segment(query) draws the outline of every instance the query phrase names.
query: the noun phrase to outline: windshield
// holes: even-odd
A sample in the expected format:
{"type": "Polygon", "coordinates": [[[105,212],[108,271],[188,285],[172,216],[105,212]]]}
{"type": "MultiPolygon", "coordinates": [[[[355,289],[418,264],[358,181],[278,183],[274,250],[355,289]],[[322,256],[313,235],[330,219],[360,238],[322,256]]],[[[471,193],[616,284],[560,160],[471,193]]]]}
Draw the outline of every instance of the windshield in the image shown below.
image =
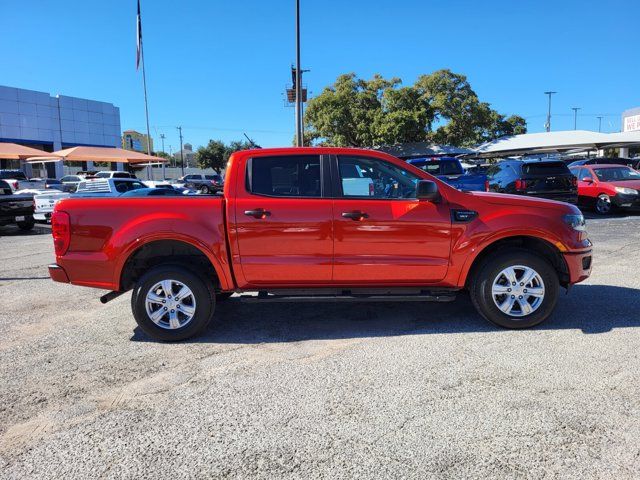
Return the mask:
{"type": "Polygon", "coordinates": [[[416,161],[410,162],[415,166],[432,175],[458,175],[463,173],[463,171],[459,164],[456,160],[426,160],[422,161],[416,161]]]}
{"type": "Polygon", "coordinates": [[[619,167],[617,168],[604,168],[594,169],[594,172],[599,180],[607,182],[610,181],[619,181],[640,180],[640,173],[628,167],[619,167]]]}

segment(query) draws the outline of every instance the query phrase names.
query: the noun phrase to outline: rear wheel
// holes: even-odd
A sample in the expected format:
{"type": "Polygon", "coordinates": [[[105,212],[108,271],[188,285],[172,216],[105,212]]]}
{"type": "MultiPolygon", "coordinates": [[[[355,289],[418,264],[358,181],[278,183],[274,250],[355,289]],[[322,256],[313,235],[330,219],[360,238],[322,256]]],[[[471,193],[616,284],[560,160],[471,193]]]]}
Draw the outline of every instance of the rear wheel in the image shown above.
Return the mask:
{"type": "Polygon", "coordinates": [[[198,334],[207,327],[213,315],[215,307],[215,294],[211,284],[198,275],[176,265],[166,265],[153,268],[137,282],[132,295],[132,309],[135,320],[143,331],[154,339],[165,341],[176,341],[183,340],[198,334]]]}
{"type": "Polygon", "coordinates": [[[611,213],[613,208],[609,195],[605,194],[600,194],[596,201],[595,210],[597,214],[603,215],[607,215],[611,213]]]}
{"type": "Polygon", "coordinates": [[[31,221],[23,221],[17,222],[17,225],[20,230],[25,231],[29,231],[33,229],[35,225],[35,221],[33,220],[29,220],[31,221]]]}
{"type": "Polygon", "coordinates": [[[199,189],[200,193],[205,194],[209,194],[210,192],[209,187],[205,185],[202,185],[199,189]]]}
{"type": "Polygon", "coordinates": [[[515,329],[531,327],[541,323],[551,314],[557,301],[559,286],[558,276],[552,265],[542,257],[528,250],[513,249],[487,257],[477,270],[470,287],[471,300],[479,313],[488,320],[502,327],[515,329]]]}

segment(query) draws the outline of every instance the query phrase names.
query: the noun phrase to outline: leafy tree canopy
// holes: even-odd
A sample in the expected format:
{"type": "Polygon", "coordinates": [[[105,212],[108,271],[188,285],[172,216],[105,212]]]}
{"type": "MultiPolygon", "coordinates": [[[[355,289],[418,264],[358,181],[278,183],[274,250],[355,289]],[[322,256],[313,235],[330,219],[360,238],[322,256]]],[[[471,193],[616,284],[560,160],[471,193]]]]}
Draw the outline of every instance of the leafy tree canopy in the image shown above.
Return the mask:
{"type": "Polygon", "coordinates": [[[237,151],[251,148],[251,143],[242,140],[232,141],[228,145],[220,140],[210,140],[206,146],[199,147],[196,153],[196,162],[200,168],[211,168],[219,172],[224,169],[231,154],[237,151]]]}
{"type": "Polygon", "coordinates": [[[423,141],[458,146],[469,146],[506,135],[526,133],[526,123],[523,117],[515,115],[507,117],[492,109],[489,104],[480,101],[464,75],[457,74],[445,69],[419,77],[412,86],[402,86],[400,78],[386,79],[376,73],[371,80],[360,79],[353,73],[339,76],[333,85],[325,88],[321,94],[309,101],[305,116],[305,143],[310,143],[340,146],[367,147],[391,144],[423,141]]]}

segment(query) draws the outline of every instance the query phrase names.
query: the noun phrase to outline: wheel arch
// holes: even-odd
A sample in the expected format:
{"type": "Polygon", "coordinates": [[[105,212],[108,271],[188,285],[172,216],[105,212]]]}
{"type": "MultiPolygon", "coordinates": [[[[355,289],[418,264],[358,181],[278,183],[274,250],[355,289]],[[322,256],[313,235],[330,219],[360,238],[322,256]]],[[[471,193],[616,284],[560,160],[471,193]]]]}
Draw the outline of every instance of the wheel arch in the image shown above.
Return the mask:
{"type": "Polygon", "coordinates": [[[172,263],[187,266],[191,269],[199,271],[204,277],[212,280],[216,290],[226,290],[230,288],[223,269],[215,255],[196,243],[185,238],[177,239],[159,239],[151,238],[143,243],[139,244],[126,255],[126,259],[118,270],[117,279],[120,291],[126,291],[134,287],[135,283],[148,269],[158,265],[172,263]]]}
{"type": "Polygon", "coordinates": [[[507,248],[519,248],[533,252],[545,258],[553,267],[557,272],[560,284],[566,287],[569,283],[569,270],[563,255],[557,247],[545,239],[526,235],[516,235],[501,238],[489,243],[482,248],[473,259],[469,267],[460,282],[468,288],[470,282],[486,258],[500,250],[507,248]]]}

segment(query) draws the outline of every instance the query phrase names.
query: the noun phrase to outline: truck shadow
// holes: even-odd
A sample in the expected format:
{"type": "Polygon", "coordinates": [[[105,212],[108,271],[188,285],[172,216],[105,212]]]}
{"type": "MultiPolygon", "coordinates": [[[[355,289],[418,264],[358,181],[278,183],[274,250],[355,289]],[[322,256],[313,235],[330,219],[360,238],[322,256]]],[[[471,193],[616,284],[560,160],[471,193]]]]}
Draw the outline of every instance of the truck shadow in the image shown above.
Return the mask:
{"type": "MultiPolygon", "coordinates": [[[[390,336],[485,332],[505,333],[509,331],[489,323],[478,315],[466,294],[461,294],[455,302],[445,304],[408,302],[352,303],[288,303],[250,304],[233,297],[218,305],[215,320],[203,334],[188,341],[194,343],[232,343],[247,344],[292,342],[308,340],[357,338],[390,336]]],[[[604,333],[616,328],[640,327],[640,290],[629,288],[604,285],[576,285],[566,297],[562,289],[555,313],[544,323],[523,333],[539,330],[580,329],[584,334],[604,333]]],[[[133,341],[152,341],[137,327],[134,332],[133,341]]]]}

